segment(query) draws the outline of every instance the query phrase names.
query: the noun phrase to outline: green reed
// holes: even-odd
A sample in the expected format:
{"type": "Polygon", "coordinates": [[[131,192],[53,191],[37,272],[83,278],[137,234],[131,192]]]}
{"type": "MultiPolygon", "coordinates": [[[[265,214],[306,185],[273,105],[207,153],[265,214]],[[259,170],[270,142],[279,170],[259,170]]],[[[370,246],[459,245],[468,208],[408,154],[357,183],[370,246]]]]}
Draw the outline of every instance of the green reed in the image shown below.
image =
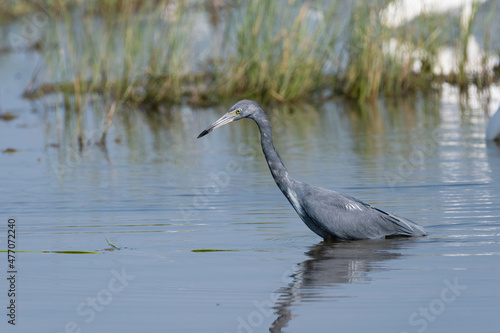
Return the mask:
{"type": "Polygon", "coordinates": [[[264,100],[275,99],[281,101],[288,101],[307,97],[326,83],[324,68],[329,58],[330,52],[336,41],[336,33],[332,31],[332,27],[327,23],[336,9],[335,3],[324,10],[318,2],[305,2],[297,3],[290,1],[285,5],[281,2],[267,2],[249,1],[239,9],[230,13],[224,31],[225,42],[222,46],[223,54],[215,69],[216,85],[215,93],[223,97],[236,95],[257,98],[264,100]]]}
{"type": "MultiPolygon", "coordinates": [[[[418,91],[438,88],[440,83],[446,81],[466,86],[479,80],[465,74],[467,40],[476,17],[477,4],[466,26],[461,26],[460,19],[448,21],[446,25],[434,15],[423,16],[398,28],[388,28],[381,23],[380,12],[390,1],[357,2],[335,1],[244,1],[217,7],[219,3],[211,0],[201,1],[201,7],[186,1],[153,0],[147,1],[123,1],[113,0],[77,2],[58,0],[57,12],[46,32],[42,50],[46,63],[41,84],[26,93],[27,97],[40,97],[50,93],[60,93],[66,109],[74,109],[79,119],[90,100],[89,95],[102,95],[107,111],[116,102],[155,106],[166,103],[214,104],[226,99],[253,98],[264,102],[305,100],[339,95],[360,101],[374,100],[380,95],[396,96],[418,91]],[[457,73],[447,76],[434,74],[439,49],[453,30],[461,31],[454,45],[461,57],[457,73]],[[194,42],[201,19],[210,30],[202,47],[194,42]],[[212,20],[208,20],[208,7],[212,20]]],[[[479,81],[483,88],[495,80],[491,73],[489,78],[479,81]]]]}

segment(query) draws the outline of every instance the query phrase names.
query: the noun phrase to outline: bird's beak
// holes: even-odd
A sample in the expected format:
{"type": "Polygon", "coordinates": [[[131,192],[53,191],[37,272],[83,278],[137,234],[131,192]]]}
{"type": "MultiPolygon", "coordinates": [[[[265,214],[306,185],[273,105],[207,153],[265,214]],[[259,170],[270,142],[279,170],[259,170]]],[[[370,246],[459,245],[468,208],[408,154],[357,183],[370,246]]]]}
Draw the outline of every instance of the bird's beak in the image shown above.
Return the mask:
{"type": "Polygon", "coordinates": [[[219,119],[203,131],[201,132],[197,138],[198,139],[206,135],[215,129],[231,122],[235,119],[235,115],[228,113],[227,113],[219,119]]]}

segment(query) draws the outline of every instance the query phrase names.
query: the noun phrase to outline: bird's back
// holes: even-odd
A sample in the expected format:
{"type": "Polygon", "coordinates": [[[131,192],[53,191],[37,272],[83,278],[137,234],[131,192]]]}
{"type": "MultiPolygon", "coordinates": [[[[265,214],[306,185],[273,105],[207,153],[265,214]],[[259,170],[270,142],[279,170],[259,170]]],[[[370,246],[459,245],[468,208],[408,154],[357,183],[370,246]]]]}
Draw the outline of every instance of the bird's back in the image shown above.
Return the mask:
{"type": "Polygon", "coordinates": [[[410,220],[385,212],[349,196],[334,191],[313,186],[304,183],[296,182],[292,189],[296,198],[300,198],[299,205],[291,201],[298,214],[310,229],[325,239],[331,238],[344,239],[368,239],[381,238],[389,236],[426,236],[425,230],[410,220]]]}

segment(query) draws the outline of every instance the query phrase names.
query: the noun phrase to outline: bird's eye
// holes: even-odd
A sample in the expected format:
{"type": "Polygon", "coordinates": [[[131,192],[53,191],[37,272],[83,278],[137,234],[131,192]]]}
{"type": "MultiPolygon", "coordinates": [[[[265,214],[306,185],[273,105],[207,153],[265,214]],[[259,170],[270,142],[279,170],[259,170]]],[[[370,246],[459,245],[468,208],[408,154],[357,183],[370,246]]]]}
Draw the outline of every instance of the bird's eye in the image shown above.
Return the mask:
{"type": "Polygon", "coordinates": [[[235,109],[235,114],[238,115],[240,115],[241,111],[241,109],[237,109],[236,111],[235,109]]]}

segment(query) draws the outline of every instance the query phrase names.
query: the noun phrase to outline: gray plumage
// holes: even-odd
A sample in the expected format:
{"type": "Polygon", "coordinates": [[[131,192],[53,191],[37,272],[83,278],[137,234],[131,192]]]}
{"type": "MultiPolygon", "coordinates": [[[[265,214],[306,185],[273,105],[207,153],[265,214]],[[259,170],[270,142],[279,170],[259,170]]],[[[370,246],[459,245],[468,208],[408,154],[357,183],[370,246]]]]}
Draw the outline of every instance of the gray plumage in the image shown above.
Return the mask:
{"type": "Polygon", "coordinates": [[[271,125],[269,119],[264,111],[258,103],[248,100],[242,100],[237,103],[222,117],[202,132],[198,137],[199,138],[209,133],[213,130],[230,122],[244,118],[254,119],[260,129],[262,149],[272,175],[277,185],[307,226],[314,232],[325,239],[370,239],[394,236],[426,236],[426,231],[421,227],[407,219],[383,211],[349,196],[330,190],[303,183],[291,178],[274,147],[273,143],[271,125]]]}

